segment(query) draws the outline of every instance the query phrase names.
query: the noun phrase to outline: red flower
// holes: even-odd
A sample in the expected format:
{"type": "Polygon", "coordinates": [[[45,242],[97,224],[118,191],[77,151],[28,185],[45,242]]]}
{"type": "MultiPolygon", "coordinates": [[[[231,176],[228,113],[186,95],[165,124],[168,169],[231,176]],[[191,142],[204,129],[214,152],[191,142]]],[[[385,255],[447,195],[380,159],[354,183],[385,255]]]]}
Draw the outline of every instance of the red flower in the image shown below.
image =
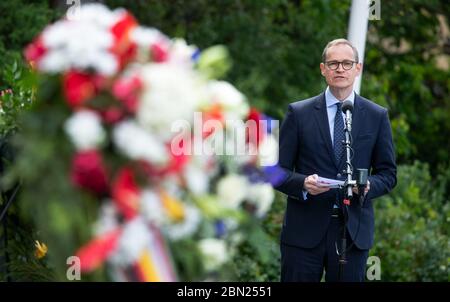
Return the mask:
{"type": "Polygon", "coordinates": [[[30,44],[26,47],[24,53],[25,57],[28,62],[39,62],[40,59],[44,56],[47,51],[46,47],[44,45],[42,35],[40,35],[30,44]]]}
{"type": "Polygon", "coordinates": [[[137,22],[134,17],[130,14],[126,12],[122,15],[124,16],[110,29],[114,37],[114,43],[110,50],[114,54],[117,56],[119,63],[120,68],[123,68],[129,60],[130,61],[134,57],[137,49],[137,45],[130,40],[130,34],[131,30],[137,26],[137,22]]]}
{"type": "Polygon", "coordinates": [[[251,108],[251,109],[247,118],[247,121],[252,121],[256,122],[256,127],[252,127],[251,124],[247,129],[247,142],[249,143],[256,142],[256,147],[258,147],[261,141],[264,139],[265,135],[264,129],[261,128],[261,126],[260,121],[263,120],[262,116],[260,112],[254,108],[251,108]]]}
{"type": "Polygon", "coordinates": [[[95,150],[89,150],[76,153],[72,161],[71,178],[72,182],[77,186],[95,193],[100,195],[106,193],[108,189],[107,173],[102,161],[101,155],[95,150]]]}
{"type": "Polygon", "coordinates": [[[122,229],[116,229],[92,240],[88,243],[82,247],[76,252],[76,256],[80,258],[80,268],[82,272],[87,272],[92,271],[98,268],[110,255],[116,248],[119,238],[122,233],[122,229]]]}
{"type": "Polygon", "coordinates": [[[111,106],[106,109],[100,110],[96,110],[99,114],[104,122],[108,124],[113,124],[118,122],[124,118],[126,114],[125,111],[117,106],[111,106]]]}
{"type": "Polygon", "coordinates": [[[190,158],[189,156],[185,154],[175,155],[170,152],[170,145],[168,148],[171,155],[171,159],[168,166],[164,169],[164,174],[176,173],[180,172],[183,168],[188,162],[190,158]]]}
{"type": "Polygon", "coordinates": [[[76,71],[69,71],[64,75],[63,82],[64,95],[70,107],[74,109],[83,106],[85,102],[95,96],[99,92],[100,88],[104,86],[105,82],[105,78],[99,75],[93,74],[89,74],[76,71]]]}
{"type": "Polygon", "coordinates": [[[136,113],[137,108],[138,104],[138,95],[141,90],[143,85],[139,77],[135,76],[130,77],[118,79],[113,86],[113,95],[122,102],[128,111],[133,114],[136,113]]]}
{"type": "Polygon", "coordinates": [[[158,63],[165,62],[168,58],[168,45],[165,44],[167,43],[161,42],[160,43],[156,43],[152,45],[151,45],[150,49],[152,58],[153,61],[158,63]]]}
{"type": "MultiPolygon", "coordinates": [[[[141,166],[147,175],[152,178],[158,178],[163,177],[169,174],[175,174],[180,172],[189,161],[190,157],[183,152],[182,154],[176,155],[171,152],[171,148],[170,143],[166,145],[167,151],[170,155],[170,159],[167,165],[160,167],[152,165],[148,162],[144,161],[141,162],[141,166]]],[[[179,149],[183,149],[184,140],[179,141],[179,149]]]]}
{"type": "Polygon", "coordinates": [[[112,187],[112,196],[117,207],[122,214],[126,218],[124,219],[130,220],[136,216],[139,208],[140,192],[138,185],[136,183],[133,171],[129,168],[123,168],[119,173],[112,187]]]}

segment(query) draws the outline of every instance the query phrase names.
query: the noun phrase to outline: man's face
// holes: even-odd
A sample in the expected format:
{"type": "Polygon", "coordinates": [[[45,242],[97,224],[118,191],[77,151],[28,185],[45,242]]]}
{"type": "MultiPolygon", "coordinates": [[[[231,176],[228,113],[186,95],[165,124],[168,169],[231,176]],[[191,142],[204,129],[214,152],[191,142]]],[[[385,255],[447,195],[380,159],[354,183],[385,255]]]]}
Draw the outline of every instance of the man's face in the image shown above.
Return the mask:
{"type": "Polygon", "coordinates": [[[339,44],[333,46],[328,49],[327,54],[326,62],[320,64],[321,73],[325,78],[328,85],[332,88],[344,89],[350,87],[352,87],[356,76],[360,75],[361,69],[361,63],[353,64],[349,70],[345,70],[343,64],[339,64],[338,68],[335,70],[327,66],[327,61],[328,63],[337,62],[348,62],[355,61],[354,54],[352,49],[349,45],[343,44],[339,44]]]}

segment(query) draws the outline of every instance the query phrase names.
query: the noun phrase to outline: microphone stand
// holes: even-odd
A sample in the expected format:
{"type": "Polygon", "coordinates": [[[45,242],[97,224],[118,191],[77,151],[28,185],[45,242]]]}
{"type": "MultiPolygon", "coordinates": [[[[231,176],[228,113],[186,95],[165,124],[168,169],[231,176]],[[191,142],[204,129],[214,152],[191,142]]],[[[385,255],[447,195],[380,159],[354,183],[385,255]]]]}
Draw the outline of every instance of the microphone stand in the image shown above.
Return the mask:
{"type": "Polygon", "coordinates": [[[346,181],[343,186],[346,190],[345,196],[341,205],[343,214],[343,225],[341,237],[341,250],[339,254],[338,281],[342,283],[344,270],[344,266],[347,262],[346,257],[347,242],[346,237],[346,232],[348,220],[348,207],[352,203],[349,201],[353,198],[353,194],[352,187],[356,184],[356,180],[353,180],[353,170],[351,162],[351,144],[352,144],[350,132],[351,132],[352,116],[351,109],[347,109],[345,112],[345,126],[344,130],[345,136],[345,141],[342,142],[346,150],[346,168],[344,172],[347,176],[346,181]]]}

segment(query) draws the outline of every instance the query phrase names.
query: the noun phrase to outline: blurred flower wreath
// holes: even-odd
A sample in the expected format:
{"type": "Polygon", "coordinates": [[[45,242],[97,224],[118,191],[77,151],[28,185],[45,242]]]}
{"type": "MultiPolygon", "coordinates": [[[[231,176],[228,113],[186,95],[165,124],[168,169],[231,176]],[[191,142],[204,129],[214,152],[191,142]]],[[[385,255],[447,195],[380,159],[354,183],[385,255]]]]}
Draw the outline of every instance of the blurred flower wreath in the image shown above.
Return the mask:
{"type": "Polygon", "coordinates": [[[258,126],[270,119],[248,105],[245,96],[229,83],[217,80],[230,66],[225,47],[217,46],[202,51],[180,39],[170,39],[155,28],[141,27],[131,14],[122,9],[112,11],[99,4],[83,5],[75,20],[63,19],[47,27],[25,50],[25,55],[38,75],[37,99],[32,109],[24,114],[21,120],[22,127],[16,141],[19,152],[12,174],[22,182],[21,207],[26,217],[34,221],[48,247],[47,258],[59,280],[66,280],[67,258],[76,254],[84,278],[95,280],[136,281],[218,280],[232,278],[227,273],[226,264],[243,240],[269,209],[274,197],[272,186],[284,178],[274,161],[271,165],[264,164],[261,154],[272,159],[276,157],[277,147],[273,129],[258,126]],[[215,152],[173,152],[178,148],[187,151],[198,140],[228,149],[238,147],[228,142],[220,145],[225,134],[235,138],[236,129],[245,130],[244,154],[228,155],[215,152]],[[202,127],[209,123],[214,126],[195,132],[194,115],[202,114],[202,127]],[[174,134],[173,124],[183,120],[191,131],[174,134]],[[245,121],[255,121],[256,128],[245,128],[245,121]],[[228,125],[229,120],[242,122],[228,125]]]}

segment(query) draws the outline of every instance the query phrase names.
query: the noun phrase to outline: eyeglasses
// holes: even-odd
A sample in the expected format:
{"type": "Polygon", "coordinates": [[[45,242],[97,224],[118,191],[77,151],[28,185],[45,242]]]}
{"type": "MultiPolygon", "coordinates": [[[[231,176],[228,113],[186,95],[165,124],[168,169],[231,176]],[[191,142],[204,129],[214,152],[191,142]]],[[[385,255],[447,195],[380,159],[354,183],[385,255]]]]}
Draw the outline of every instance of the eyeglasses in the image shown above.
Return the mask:
{"type": "Polygon", "coordinates": [[[341,64],[344,70],[348,70],[352,69],[354,64],[358,62],[347,60],[341,62],[337,61],[333,61],[325,62],[325,65],[331,70],[336,70],[338,69],[340,64],[341,64]]]}

